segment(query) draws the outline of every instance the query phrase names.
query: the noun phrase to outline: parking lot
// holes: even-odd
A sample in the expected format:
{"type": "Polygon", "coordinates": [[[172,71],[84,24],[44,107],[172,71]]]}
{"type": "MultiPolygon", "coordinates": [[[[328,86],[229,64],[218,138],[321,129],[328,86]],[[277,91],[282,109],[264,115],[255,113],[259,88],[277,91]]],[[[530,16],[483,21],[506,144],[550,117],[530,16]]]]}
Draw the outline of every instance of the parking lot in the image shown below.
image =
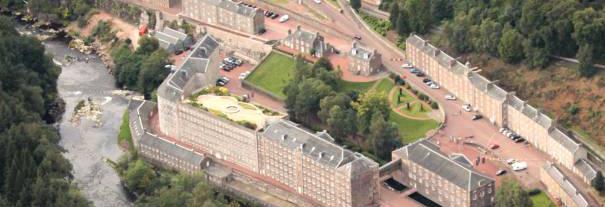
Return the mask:
{"type": "MultiPolygon", "coordinates": [[[[242,87],[242,80],[240,79],[240,75],[245,72],[250,71],[254,68],[254,65],[245,62],[240,66],[236,67],[230,71],[220,70],[220,75],[226,77],[230,80],[225,86],[232,93],[239,96],[243,96],[246,95],[251,98],[251,102],[258,103],[258,104],[280,112],[286,112],[283,103],[275,100],[263,94],[259,93],[246,89],[242,87]]],[[[221,58],[226,57],[225,54],[221,54],[221,58]]]]}

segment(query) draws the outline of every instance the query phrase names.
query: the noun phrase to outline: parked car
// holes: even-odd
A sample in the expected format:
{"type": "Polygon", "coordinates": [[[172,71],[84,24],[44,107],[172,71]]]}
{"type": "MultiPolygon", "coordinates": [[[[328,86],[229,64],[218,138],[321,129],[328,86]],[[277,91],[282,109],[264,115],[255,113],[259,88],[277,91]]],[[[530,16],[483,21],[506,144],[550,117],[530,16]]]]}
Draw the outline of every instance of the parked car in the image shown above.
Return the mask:
{"type": "Polygon", "coordinates": [[[500,146],[497,144],[492,144],[488,147],[493,150],[495,149],[498,149],[500,146]]]}
{"type": "Polygon", "coordinates": [[[225,86],[227,83],[226,84],[223,80],[219,79],[216,81],[216,86],[225,86]]]}
{"type": "Polygon", "coordinates": [[[435,83],[431,83],[429,86],[430,88],[434,89],[438,89],[441,87],[435,83]]]}
{"type": "Polygon", "coordinates": [[[525,162],[516,162],[512,164],[512,169],[515,171],[519,171],[527,169],[527,163],[525,162]]]}
{"type": "Polygon", "coordinates": [[[230,80],[229,78],[222,76],[224,77],[219,78],[216,83],[217,86],[223,86],[227,84],[230,80]]]}
{"type": "Polygon", "coordinates": [[[432,82],[430,79],[426,78],[422,80],[424,84],[425,83],[432,82]]]}
{"type": "Polygon", "coordinates": [[[517,162],[515,159],[511,158],[507,160],[506,159],[507,164],[511,165],[515,163],[516,162],[517,162]]]}
{"type": "Polygon", "coordinates": [[[515,144],[516,143],[524,142],[526,140],[523,138],[519,138],[515,140],[515,144]]]}
{"type": "Polygon", "coordinates": [[[502,169],[501,169],[496,172],[496,176],[500,176],[505,174],[508,172],[506,170],[502,169]]]}
{"type": "Polygon", "coordinates": [[[280,16],[279,14],[275,13],[273,13],[270,17],[271,19],[275,19],[280,16]]]}
{"type": "Polygon", "coordinates": [[[265,11],[265,16],[267,17],[271,17],[274,13],[270,11],[265,11]]]}
{"type": "Polygon", "coordinates": [[[508,129],[506,128],[502,127],[504,128],[500,128],[499,131],[501,133],[502,133],[508,129]]]}
{"type": "Polygon", "coordinates": [[[410,72],[414,74],[415,74],[420,72],[421,71],[415,68],[411,68],[413,69],[410,69],[410,72]]]}
{"type": "Polygon", "coordinates": [[[414,67],[410,64],[406,63],[400,66],[402,67],[400,68],[405,69],[410,69],[414,67]]]}
{"type": "Polygon", "coordinates": [[[477,115],[473,115],[472,120],[474,120],[472,121],[477,120],[482,118],[482,115],[476,114],[477,115]]]}
{"type": "Polygon", "coordinates": [[[448,94],[446,96],[445,94],[445,99],[448,100],[456,100],[456,97],[454,95],[448,94]]]}
{"type": "Polygon", "coordinates": [[[471,105],[469,104],[465,104],[462,106],[463,110],[468,112],[472,111],[471,105]]]}
{"type": "Polygon", "coordinates": [[[357,40],[361,40],[362,39],[360,35],[355,35],[353,38],[357,40]]]}
{"type": "Polygon", "coordinates": [[[416,77],[423,77],[426,75],[421,71],[420,71],[414,75],[418,76],[416,77]]]}
{"type": "Polygon", "coordinates": [[[315,0],[313,1],[317,4],[321,4],[321,0],[315,0]]]}
{"type": "Polygon", "coordinates": [[[285,15],[283,16],[279,19],[280,24],[281,23],[283,23],[289,20],[289,16],[287,15],[285,15]]]}

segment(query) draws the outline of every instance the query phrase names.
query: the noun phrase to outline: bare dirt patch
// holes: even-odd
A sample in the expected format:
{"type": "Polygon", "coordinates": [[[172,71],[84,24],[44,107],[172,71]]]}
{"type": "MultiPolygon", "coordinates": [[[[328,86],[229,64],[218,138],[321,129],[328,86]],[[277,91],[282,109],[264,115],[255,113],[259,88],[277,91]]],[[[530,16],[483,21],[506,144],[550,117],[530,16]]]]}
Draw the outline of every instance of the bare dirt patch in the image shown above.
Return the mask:
{"type": "Polygon", "coordinates": [[[104,12],[100,12],[96,14],[91,16],[89,20],[87,25],[79,31],[81,36],[85,37],[89,36],[94,28],[95,28],[99,21],[107,21],[111,23],[112,29],[117,31],[116,36],[117,37],[122,40],[129,39],[131,40],[134,47],[136,48],[138,45],[138,38],[139,40],[138,30],[137,26],[126,22],[118,18],[111,16],[111,14],[104,12]]]}

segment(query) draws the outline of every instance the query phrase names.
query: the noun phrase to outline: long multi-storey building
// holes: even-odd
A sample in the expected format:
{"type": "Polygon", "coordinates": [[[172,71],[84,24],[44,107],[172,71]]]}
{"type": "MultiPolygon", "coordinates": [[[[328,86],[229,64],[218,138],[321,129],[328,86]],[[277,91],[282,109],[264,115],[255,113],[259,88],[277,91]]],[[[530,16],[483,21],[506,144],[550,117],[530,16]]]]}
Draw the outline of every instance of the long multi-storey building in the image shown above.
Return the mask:
{"type": "Polygon", "coordinates": [[[183,0],[183,5],[182,14],[186,17],[213,25],[216,25],[240,31],[251,34],[258,34],[265,30],[264,21],[264,15],[260,9],[247,6],[240,3],[227,0],[183,0]]]}
{"type": "Polygon", "coordinates": [[[434,80],[446,88],[453,94],[469,104],[477,111],[483,114],[496,126],[508,128],[522,136],[530,143],[548,154],[558,163],[574,172],[588,182],[594,178],[594,170],[587,160],[587,152],[585,148],[564,130],[560,129],[554,121],[539,110],[531,106],[513,94],[504,90],[478,73],[476,68],[472,68],[469,63],[463,64],[432,45],[427,41],[416,35],[411,35],[406,41],[406,54],[408,59],[414,66],[423,71],[434,80]]]}
{"type": "MultiPolygon", "coordinates": [[[[195,151],[203,152],[204,157],[233,166],[238,170],[242,169],[249,173],[255,174],[269,182],[278,182],[285,189],[324,206],[343,207],[341,206],[362,207],[375,205],[377,200],[377,188],[375,182],[378,175],[378,164],[360,154],[352,152],[333,143],[333,139],[326,133],[312,133],[289,121],[273,116],[246,124],[240,120],[234,119],[251,116],[238,116],[239,112],[256,106],[250,105],[243,108],[236,108],[241,104],[249,104],[239,102],[231,108],[212,101],[206,102],[201,106],[195,103],[196,97],[219,98],[223,101],[235,98],[227,96],[208,95],[204,92],[215,82],[218,75],[218,65],[221,61],[218,55],[218,43],[211,37],[207,35],[194,45],[192,51],[179,68],[168,76],[158,89],[158,112],[159,129],[158,136],[167,136],[181,146],[189,146],[195,151]],[[216,112],[223,109],[224,113],[216,112]]],[[[150,152],[165,153],[150,148],[150,152]]]]}
{"type": "Polygon", "coordinates": [[[469,162],[464,159],[451,159],[440,151],[438,146],[425,139],[424,139],[408,145],[392,152],[393,162],[401,162],[401,168],[398,173],[393,173],[393,178],[398,181],[416,189],[419,193],[442,206],[473,207],[486,207],[494,205],[495,189],[495,184],[494,180],[475,171],[469,162]]]}
{"type": "Polygon", "coordinates": [[[546,163],[540,170],[540,178],[546,187],[548,192],[555,200],[558,206],[575,207],[586,207],[590,206],[586,198],[575,185],[571,183],[565,175],[552,163],[546,163]]]}

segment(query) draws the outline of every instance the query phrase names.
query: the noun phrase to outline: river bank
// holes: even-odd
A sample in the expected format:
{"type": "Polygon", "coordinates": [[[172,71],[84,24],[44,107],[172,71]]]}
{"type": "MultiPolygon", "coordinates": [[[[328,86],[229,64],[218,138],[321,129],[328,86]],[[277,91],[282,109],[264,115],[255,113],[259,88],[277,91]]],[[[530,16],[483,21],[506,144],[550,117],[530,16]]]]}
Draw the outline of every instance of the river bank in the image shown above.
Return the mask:
{"type": "MultiPolygon", "coordinates": [[[[65,102],[65,111],[60,122],[57,123],[61,138],[60,145],[65,149],[64,156],[69,160],[73,167],[72,173],[76,184],[83,194],[97,207],[132,206],[132,202],[128,199],[121,185],[121,180],[117,173],[105,160],[118,160],[124,153],[117,143],[117,137],[123,113],[127,106],[128,100],[121,91],[115,88],[115,81],[113,77],[108,71],[106,66],[98,55],[82,53],[69,47],[67,43],[72,38],[63,36],[59,38],[51,38],[47,41],[42,41],[47,53],[53,57],[53,62],[61,67],[61,73],[57,81],[58,93],[65,102]],[[92,116],[83,115],[75,109],[78,104],[83,101],[94,104],[96,109],[92,116]]],[[[23,35],[37,35],[44,31],[22,24],[17,28],[23,35]]]]}

